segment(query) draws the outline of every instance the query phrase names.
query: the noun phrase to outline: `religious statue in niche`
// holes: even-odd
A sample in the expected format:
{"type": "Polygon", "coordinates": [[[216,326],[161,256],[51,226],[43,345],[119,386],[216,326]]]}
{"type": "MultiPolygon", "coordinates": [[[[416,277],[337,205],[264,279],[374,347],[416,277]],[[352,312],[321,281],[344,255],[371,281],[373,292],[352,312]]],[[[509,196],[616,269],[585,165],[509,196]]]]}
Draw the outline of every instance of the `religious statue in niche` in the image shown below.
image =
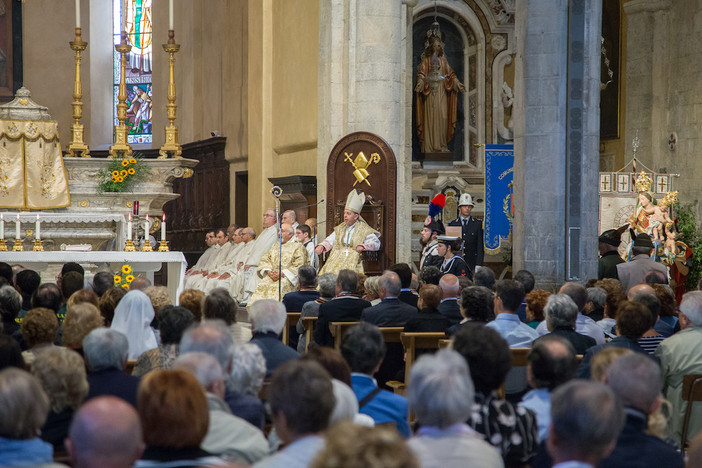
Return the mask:
{"type": "Polygon", "coordinates": [[[458,79],[443,53],[444,47],[438,22],[434,21],[428,32],[424,50],[418,70],[415,91],[416,95],[417,129],[422,153],[446,153],[450,152],[447,145],[453,138],[456,125],[458,94],[465,92],[465,87],[458,79]]]}

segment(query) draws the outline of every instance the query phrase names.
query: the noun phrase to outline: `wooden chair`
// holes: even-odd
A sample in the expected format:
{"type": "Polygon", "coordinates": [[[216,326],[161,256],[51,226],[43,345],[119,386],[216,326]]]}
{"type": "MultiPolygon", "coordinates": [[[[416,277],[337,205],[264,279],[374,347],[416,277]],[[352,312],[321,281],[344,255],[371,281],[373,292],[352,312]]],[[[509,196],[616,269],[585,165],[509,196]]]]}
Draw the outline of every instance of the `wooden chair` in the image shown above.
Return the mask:
{"type": "MultiPolygon", "coordinates": [[[[532,348],[510,348],[512,359],[512,368],[521,367],[527,367],[527,357],[529,352],[532,348]]],[[[505,391],[505,383],[504,381],[498,390],[498,394],[501,399],[504,399],[506,394],[505,391]]]]}
{"type": "Polygon", "coordinates": [[[405,353],[405,363],[404,382],[394,381],[390,381],[385,383],[393,389],[394,393],[405,395],[410,376],[410,370],[416,359],[416,353],[417,349],[424,350],[436,350],[440,349],[440,341],[445,340],[445,333],[441,332],[402,332],[400,337],[405,353]]]}
{"type": "Polygon", "coordinates": [[[288,328],[296,326],[301,316],[301,312],[288,312],[285,325],[282,332],[282,341],[285,345],[289,345],[290,341],[290,332],[288,328]]]}
{"type": "Polygon", "coordinates": [[[305,336],[306,340],[305,345],[305,352],[309,348],[310,344],[313,340],[313,335],[314,329],[319,317],[312,316],[308,317],[301,317],[303,327],[305,331],[305,336]]]}
{"type": "Polygon", "coordinates": [[[403,333],[404,327],[379,327],[379,329],[383,335],[385,343],[401,343],[401,334],[403,333]]]}
{"type": "Polygon", "coordinates": [[[451,339],[443,339],[439,340],[439,349],[448,349],[451,344],[451,339]]]}
{"type": "Polygon", "coordinates": [[[137,361],[136,359],[130,359],[132,360],[128,360],[126,365],[125,372],[131,376],[136,365],[137,361]]]}
{"type": "Polygon", "coordinates": [[[344,334],[348,329],[358,324],[360,322],[329,322],[329,329],[331,334],[334,339],[334,346],[335,350],[340,351],[341,342],[344,334]]]}
{"type": "Polygon", "coordinates": [[[687,406],[684,417],[680,445],[684,456],[687,446],[686,439],[693,406],[694,406],[694,402],[702,401],[702,374],[688,374],[683,377],[683,383],[681,396],[683,401],[687,401],[687,406]]]}

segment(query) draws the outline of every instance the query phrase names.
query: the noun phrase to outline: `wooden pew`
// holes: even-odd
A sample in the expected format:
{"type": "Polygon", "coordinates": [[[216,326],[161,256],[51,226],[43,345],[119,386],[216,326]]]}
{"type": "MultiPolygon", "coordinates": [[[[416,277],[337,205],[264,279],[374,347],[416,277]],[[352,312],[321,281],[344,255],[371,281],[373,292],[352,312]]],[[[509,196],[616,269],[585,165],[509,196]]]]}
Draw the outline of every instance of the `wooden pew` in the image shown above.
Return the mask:
{"type": "Polygon", "coordinates": [[[289,327],[293,327],[296,326],[301,316],[301,312],[288,312],[285,325],[282,332],[282,341],[285,345],[289,345],[290,341],[290,335],[289,327]]]}
{"type": "Polygon", "coordinates": [[[125,372],[130,375],[132,374],[137,362],[137,360],[135,359],[130,359],[132,360],[128,360],[125,368],[125,372]]]}
{"type": "Polygon", "coordinates": [[[402,332],[400,337],[405,353],[405,367],[404,382],[394,381],[387,382],[387,385],[391,387],[395,393],[405,395],[410,376],[411,367],[416,360],[416,353],[417,349],[437,350],[441,348],[441,341],[445,341],[446,336],[444,332],[402,332]]]}
{"type": "Polygon", "coordinates": [[[318,317],[311,316],[311,317],[301,317],[303,327],[305,331],[306,345],[305,352],[308,349],[310,344],[313,340],[313,334],[314,330],[318,317]]]}
{"type": "Polygon", "coordinates": [[[334,339],[334,349],[340,351],[341,342],[344,334],[348,329],[360,323],[356,321],[354,322],[329,322],[329,329],[331,334],[334,339]]]}

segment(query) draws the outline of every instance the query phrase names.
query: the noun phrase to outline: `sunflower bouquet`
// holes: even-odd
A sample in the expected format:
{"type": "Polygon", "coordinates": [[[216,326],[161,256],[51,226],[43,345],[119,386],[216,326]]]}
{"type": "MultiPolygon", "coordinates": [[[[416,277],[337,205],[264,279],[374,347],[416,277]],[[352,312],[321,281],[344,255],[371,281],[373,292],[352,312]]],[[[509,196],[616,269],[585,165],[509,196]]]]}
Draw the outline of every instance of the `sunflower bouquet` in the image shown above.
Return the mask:
{"type": "Polygon", "coordinates": [[[135,153],[135,157],[123,158],[114,158],[108,167],[98,172],[98,192],[129,192],[135,183],[142,181],[150,171],[150,168],[143,162],[143,158],[135,153]]]}
{"type": "Polygon", "coordinates": [[[129,264],[124,264],[121,269],[119,274],[114,275],[114,283],[115,287],[121,287],[127,290],[129,289],[131,282],[135,279],[132,273],[132,269],[129,264]]]}

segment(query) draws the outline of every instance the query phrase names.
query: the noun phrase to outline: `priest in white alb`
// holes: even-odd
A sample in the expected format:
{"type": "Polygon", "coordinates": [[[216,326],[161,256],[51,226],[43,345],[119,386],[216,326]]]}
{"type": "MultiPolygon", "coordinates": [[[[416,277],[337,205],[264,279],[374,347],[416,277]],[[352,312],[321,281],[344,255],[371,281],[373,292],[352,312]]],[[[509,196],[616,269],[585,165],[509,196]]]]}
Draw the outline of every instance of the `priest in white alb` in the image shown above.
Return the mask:
{"type": "MultiPolygon", "coordinates": [[[[206,294],[213,289],[217,287],[223,287],[220,278],[225,279],[229,277],[225,274],[229,269],[233,261],[233,259],[241,250],[244,245],[243,241],[243,237],[241,234],[244,228],[239,228],[234,230],[230,238],[230,242],[232,246],[227,254],[216,267],[216,270],[211,271],[206,278],[206,281],[202,289],[206,294]]],[[[229,290],[229,282],[227,281],[226,289],[229,290]]]]}
{"type": "Polygon", "coordinates": [[[243,269],[239,271],[239,275],[242,276],[240,288],[237,292],[236,298],[242,303],[247,303],[251,295],[256,289],[261,278],[257,275],[257,268],[262,257],[276,241],[278,236],[276,212],[272,209],[268,209],[264,212],[263,223],[263,230],[254,243],[249,254],[244,261],[243,269]]]}
{"type": "Polygon", "coordinates": [[[256,271],[261,280],[248,302],[247,307],[260,299],[270,299],[279,300],[287,293],[296,289],[298,269],[308,263],[306,249],[302,243],[298,242],[294,235],[295,231],[291,224],[281,224],[282,247],[280,242],[276,242],[262,257],[256,271]]]}
{"type": "Polygon", "coordinates": [[[197,269],[193,269],[187,278],[185,284],[185,289],[200,289],[211,268],[215,265],[215,261],[223,246],[227,244],[228,239],[226,232],[223,228],[214,229],[214,234],[213,245],[211,249],[207,249],[212,253],[203,261],[198,261],[199,265],[197,269]]]}
{"type": "Polygon", "coordinates": [[[348,269],[364,274],[361,252],[366,251],[378,251],[381,245],[379,232],[370,227],[360,215],[362,209],[365,202],[365,194],[353,190],[348,194],[343,216],[344,222],[335,227],[334,232],[315,248],[315,252],[319,255],[331,251],[330,256],[318,274],[331,273],[338,274],[341,269],[348,269]]]}

